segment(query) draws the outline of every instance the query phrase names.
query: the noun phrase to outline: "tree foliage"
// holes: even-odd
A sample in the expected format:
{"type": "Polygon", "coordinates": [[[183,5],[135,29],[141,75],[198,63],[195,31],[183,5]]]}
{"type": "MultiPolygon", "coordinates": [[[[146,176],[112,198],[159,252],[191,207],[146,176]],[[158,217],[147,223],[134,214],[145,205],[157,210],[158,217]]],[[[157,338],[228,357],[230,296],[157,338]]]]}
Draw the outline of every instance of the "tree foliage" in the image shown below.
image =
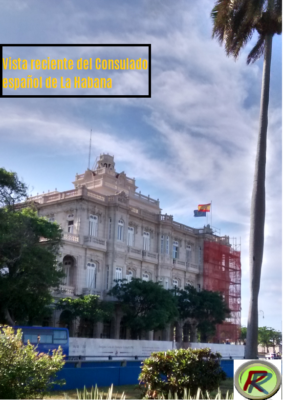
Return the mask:
{"type": "Polygon", "coordinates": [[[216,328],[216,324],[221,324],[230,315],[230,311],[221,293],[204,290],[199,292],[192,286],[186,286],[184,290],[177,290],[176,296],[178,303],[178,309],[180,318],[183,320],[190,318],[196,321],[196,326],[200,334],[201,340],[203,342],[207,342],[209,338],[215,334],[216,328]]]}
{"type": "Polygon", "coordinates": [[[270,0],[255,1],[247,0],[228,1],[226,0],[218,0],[212,12],[213,24],[214,22],[213,35],[221,43],[225,42],[225,48],[227,55],[231,55],[237,58],[241,49],[251,40],[254,32],[258,32],[258,40],[250,52],[247,59],[247,63],[253,63],[263,55],[265,42],[268,35],[281,34],[282,30],[282,2],[279,0],[274,0],[271,4],[270,0]]]}
{"type": "Polygon", "coordinates": [[[35,347],[29,343],[23,346],[22,339],[22,333],[19,328],[16,333],[11,327],[0,326],[1,333],[0,338],[0,399],[25,399],[42,398],[49,393],[54,384],[60,384],[60,381],[55,381],[57,372],[64,366],[64,359],[61,348],[54,350],[52,355],[37,352],[35,347]]]}
{"type": "Polygon", "coordinates": [[[243,342],[245,342],[247,335],[247,327],[241,327],[241,331],[239,339],[243,342]]]}
{"type": "Polygon", "coordinates": [[[145,398],[151,399],[158,398],[163,394],[167,398],[169,392],[178,394],[176,398],[182,398],[185,389],[189,390],[192,396],[196,395],[199,388],[204,392],[213,390],[218,388],[221,381],[225,379],[226,375],[220,366],[220,362],[221,355],[218,353],[213,353],[209,348],[199,349],[193,349],[189,348],[164,352],[152,353],[150,357],[144,360],[143,364],[142,371],[139,377],[140,383],[145,389],[145,398]]]}
{"type": "Polygon", "coordinates": [[[153,330],[164,329],[166,325],[174,320],[177,316],[178,312],[177,313],[176,301],[173,295],[159,284],[151,281],[144,281],[135,277],[132,281],[127,283],[126,280],[121,280],[117,281],[116,285],[112,288],[108,294],[117,298],[121,304],[122,310],[125,314],[123,320],[126,327],[130,328],[134,338],[140,331],[149,331],[153,330]]]}
{"type": "Polygon", "coordinates": [[[0,320],[7,322],[12,325],[19,323],[32,323],[50,312],[48,306],[52,301],[49,288],[58,286],[64,274],[57,261],[59,253],[62,235],[61,230],[56,223],[51,223],[44,218],[40,218],[34,205],[26,203],[21,208],[14,203],[26,197],[26,186],[19,181],[16,174],[0,169],[0,203],[3,207],[0,211],[0,320]]]}
{"type": "Polygon", "coordinates": [[[59,299],[55,307],[60,310],[67,311],[69,316],[69,323],[78,317],[84,320],[84,324],[88,325],[88,330],[92,331],[95,322],[104,321],[110,320],[113,314],[114,306],[112,302],[100,301],[99,296],[93,295],[82,295],[75,298],[70,298],[70,297],[59,299]]]}
{"type": "Polygon", "coordinates": [[[258,343],[265,347],[266,347],[267,352],[269,352],[269,347],[273,347],[274,352],[275,351],[275,347],[276,345],[280,345],[282,341],[282,333],[273,329],[274,328],[263,327],[259,327],[258,330],[258,343]]]}

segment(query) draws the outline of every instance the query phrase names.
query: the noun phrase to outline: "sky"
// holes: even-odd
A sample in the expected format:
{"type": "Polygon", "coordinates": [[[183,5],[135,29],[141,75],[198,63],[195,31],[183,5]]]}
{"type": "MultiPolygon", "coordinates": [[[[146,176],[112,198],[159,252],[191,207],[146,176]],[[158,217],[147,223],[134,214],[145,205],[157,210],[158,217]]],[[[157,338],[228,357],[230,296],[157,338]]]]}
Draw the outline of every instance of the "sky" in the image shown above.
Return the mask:
{"type": "MultiPolygon", "coordinates": [[[[15,172],[28,184],[30,192],[34,194],[55,190],[70,190],[76,173],[82,173],[87,169],[90,130],[92,129],[92,166],[100,153],[114,154],[117,171],[125,171],[129,177],[135,177],[138,188],[144,194],[160,200],[162,212],[174,215],[174,220],[199,229],[207,222],[204,218],[193,218],[193,212],[199,204],[212,203],[212,222],[210,214],[208,221],[222,235],[229,235],[233,242],[241,245],[242,279],[242,325],[246,327],[249,301],[249,268],[248,264],[250,207],[259,119],[259,109],[262,73],[262,60],[247,66],[246,58],[255,38],[244,49],[237,60],[226,56],[224,49],[212,36],[212,24],[210,13],[214,2],[210,0],[189,1],[157,0],[119,0],[97,1],[53,0],[41,2],[34,0],[0,0],[0,44],[151,44],[152,62],[152,98],[21,98],[2,98],[0,110],[0,166],[15,172]]],[[[259,325],[282,330],[282,261],[281,254],[282,166],[281,162],[282,152],[281,131],[282,121],[282,46],[281,35],[273,39],[267,154],[265,246],[259,300],[259,325]]],[[[147,75],[144,71],[114,72],[116,93],[143,94],[147,88],[147,75]]],[[[111,56],[148,57],[145,48],[113,49],[111,56]]],[[[79,47],[76,54],[65,48],[60,55],[76,58],[92,54],[107,58],[107,50],[99,48],[93,54],[88,47],[85,53],[79,47]]],[[[46,57],[46,49],[30,48],[29,56],[46,57]]],[[[16,49],[10,49],[3,56],[16,56],[16,49]]],[[[50,58],[59,54],[49,48],[50,58]]]]}

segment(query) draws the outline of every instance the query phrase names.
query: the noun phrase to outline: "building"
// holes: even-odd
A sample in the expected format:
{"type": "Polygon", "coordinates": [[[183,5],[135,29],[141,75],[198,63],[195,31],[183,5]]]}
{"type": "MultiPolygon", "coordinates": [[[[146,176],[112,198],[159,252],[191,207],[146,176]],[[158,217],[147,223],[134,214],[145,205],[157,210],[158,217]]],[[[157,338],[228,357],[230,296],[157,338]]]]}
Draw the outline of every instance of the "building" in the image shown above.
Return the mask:
{"type": "MultiPolygon", "coordinates": [[[[38,203],[39,214],[59,223],[64,232],[63,241],[62,262],[66,277],[58,292],[54,292],[55,297],[62,297],[84,294],[97,294],[104,300],[115,279],[126,279],[130,280],[134,277],[161,282],[166,290],[175,286],[182,288],[189,283],[199,289],[221,290],[229,306],[233,311],[231,320],[227,321],[225,333],[218,331],[216,340],[237,340],[237,333],[240,326],[240,253],[232,249],[228,236],[221,237],[214,234],[209,225],[200,230],[175,222],[172,215],[162,214],[159,201],[138,192],[135,179],[129,178],[124,172],[118,173],[115,169],[114,157],[107,154],[102,154],[93,170],[88,169],[84,174],[76,175],[73,189],[69,191],[47,193],[31,198],[38,203]]],[[[128,338],[129,333],[123,330],[121,324],[122,316],[118,309],[111,324],[98,323],[94,333],[94,337],[128,338]]],[[[177,326],[178,335],[188,341],[195,341],[195,328],[189,323],[184,326],[177,326]]],[[[168,327],[164,332],[149,332],[146,338],[168,340],[172,339],[172,327],[168,327]]],[[[53,324],[62,324],[64,319],[60,313],[56,311],[53,324]]],[[[76,335],[76,327],[72,327],[72,333],[76,335]]]]}

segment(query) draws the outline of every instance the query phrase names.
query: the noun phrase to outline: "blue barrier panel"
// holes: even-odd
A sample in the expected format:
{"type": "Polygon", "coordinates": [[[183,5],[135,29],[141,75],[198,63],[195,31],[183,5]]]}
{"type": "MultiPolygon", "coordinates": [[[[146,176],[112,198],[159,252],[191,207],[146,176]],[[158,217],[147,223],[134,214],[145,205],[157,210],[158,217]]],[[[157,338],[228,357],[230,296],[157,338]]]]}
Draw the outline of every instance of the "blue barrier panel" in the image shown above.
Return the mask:
{"type": "Polygon", "coordinates": [[[220,363],[223,370],[229,378],[233,378],[234,374],[234,367],[233,360],[221,360],[221,363],[220,363]]]}
{"type": "Polygon", "coordinates": [[[107,362],[99,361],[98,362],[94,361],[92,362],[82,362],[81,364],[81,368],[95,368],[100,367],[98,368],[116,367],[120,367],[121,365],[121,361],[111,361],[107,362]]]}
{"type": "Polygon", "coordinates": [[[85,385],[88,389],[96,385],[100,387],[103,386],[111,386],[112,383],[115,387],[119,385],[120,367],[110,367],[106,369],[104,368],[71,368],[63,369],[57,373],[57,379],[65,379],[67,384],[62,386],[56,385],[54,386],[54,390],[61,390],[82,389],[85,385]]]}
{"type": "MultiPolygon", "coordinates": [[[[81,389],[85,386],[88,388],[97,384],[98,387],[105,386],[110,387],[112,383],[115,386],[130,384],[138,384],[138,377],[141,371],[141,361],[127,361],[126,366],[121,366],[121,361],[111,362],[94,362],[86,363],[82,362],[80,368],[74,368],[74,363],[66,364],[62,370],[57,373],[58,379],[65,379],[67,384],[61,387],[56,385],[53,390],[62,390],[81,389]]],[[[234,370],[233,365],[233,360],[221,360],[221,367],[229,378],[233,378],[233,374],[234,370]]]]}
{"type": "Polygon", "coordinates": [[[134,366],[130,367],[121,367],[120,370],[120,385],[132,385],[137,384],[139,383],[138,378],[138,377],[141,372],[141,368],[137,366],[134,366]]]}

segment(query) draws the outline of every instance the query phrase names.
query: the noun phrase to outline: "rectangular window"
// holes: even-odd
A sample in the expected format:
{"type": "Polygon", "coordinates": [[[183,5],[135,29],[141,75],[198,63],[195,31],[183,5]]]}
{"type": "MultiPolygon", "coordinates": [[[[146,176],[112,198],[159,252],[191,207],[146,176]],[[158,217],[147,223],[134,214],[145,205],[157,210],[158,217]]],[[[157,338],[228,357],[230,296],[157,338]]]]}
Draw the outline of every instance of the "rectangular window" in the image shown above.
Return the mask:
{"type": "Polygon", "coordinates": [[[186,248],[186,260],[187,262],[191,262],[191,254],[192,254],[191,250],[191,246],[189,244],[186,248]]]}
{"type": "Polygon", "coordinates": [[[72,220],[68,221],[68,233],[69,233],[73,234],[74,226],[74,222],[75,221],[72,220]]]}
{"type": "Polygon", "coordinates": [[[93,236],[95,237],[97,236],[98,226],[98,217],[94,215],[90,215],[89,220],[89,236],[93,236]]]}
{"type": "Polygon", "coordinates": [[[131,281],[133,277],[133,273],[130,269],[127,273],[126,278],[128,283],[131,282],[131,281]]]}
{"type": "Polygon", "coordinates": [[[112,220],[113,219],[109,218],[108,229],[108,239],[111,239],[111,234],[112,224],[112,220]]]}
{"type": "Polygon", "coordinates": [[[164,237],[165,236],[161,235],[161,242],[160,251],[162,255],[164,252],[164,237]]]}
{"type": "Polygon", "coordinates": [[[169,288],[169,284],[168,279],[167,277],[164,282],[164,288],[167,289],[169,288]]]}
{"type": "Polygon", "coordinates": [[[116,267],[115,274],[115,280],[123,279],[122,278],[122,268],[118,267],[116,267]]]}
{"type": "Polygon", "coordinates": [[[67,336],[65,331],[54,331],[53,336],[53,343],[56,344],[66,344],[67,342],[67,336]]]}
{"type": "Polygon", "coordinates": [[[87,288],[91,289],[95,289],[96,287],[96,265],[93,263],[87,263],[87,288]]]}
{"type": "Polygon", "coordinates": [[[177,259],[179,256],[179,245],[178,241],[174,241],[173,244],[173,259],[177,259]]]}
{"type": "Polygon", "coordinates": [[[119,220],[118,223],[118,230],[117,239],[121,241],[123,241],[123,230],[124,224],[123,220],[119,220]]]}
{"type": "Polygon", "coordinates": [[[179,284],[177,279],[173,279],[173,285],[174,287],[178,287],[179,285],[179,284]]]}
{"type": "Polygon", "coordinates": [[[148,251],[150,251],[150,233],[148,232],[143,232],[143,250],[148,251]]]}
{"type": "Polygon", "coordinates": [[[167,236],[166,239],[166,254],[169,255],[169,247],[170,249],[169,244],[169,236],[167,236]]]}
{"type": "Polygon", "coordinates": [[[134,228],[132,227],[128,227],[127,243],[127,245],[132,247],[134,243],[134,228]]]}
{"type": "Polygon", "coordinates": [[[143,273],[142,278],[142,280],[147,281],[149,281],[149,274],[147,273],[143,273]]]}

